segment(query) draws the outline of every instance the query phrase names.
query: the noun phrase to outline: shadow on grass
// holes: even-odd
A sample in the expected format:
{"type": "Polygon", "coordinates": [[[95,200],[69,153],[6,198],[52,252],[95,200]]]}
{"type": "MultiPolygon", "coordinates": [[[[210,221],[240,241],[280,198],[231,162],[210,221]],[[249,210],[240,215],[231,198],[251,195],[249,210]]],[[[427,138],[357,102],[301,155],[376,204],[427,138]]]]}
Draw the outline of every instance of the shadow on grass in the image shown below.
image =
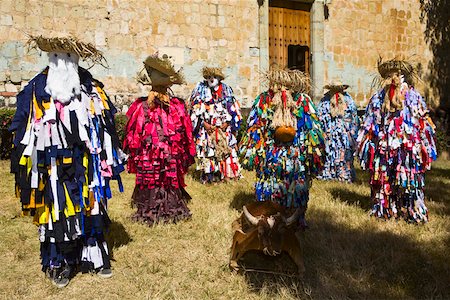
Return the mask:
{"type": "Polygon", "coordinates": [[[428,176],[433,177],[440,177],[444,179],[450,179],[450,169],[445,168],[441,168],[433,166],[432,166],[431,170],[427,174],[428,176]]]}
{"type": "Polygon", "coordinates": [[[296,265],[289,255],[283,252],[282,254],[276,257],[273,257],[265,255],[260,251],[255,251],[253,250],[246,253],[239,263],[240,267],[243,268],[246,281],[250,288],[254,292],[263,292],[271,297],[278,298],[276,297],[283,293],[283,289],[288,291],[289,293],[297,298],[301,298],[305,295],[303,283],[299,278],[296,272],[296,265]]]}
{"type": "Polygon", "coordinates": [[[130,241],[131,243],[132,239],[122,224],[114,220],[112,220],[109,226],[108,231],[106,234],[106,238],[110,254],[112,260],[114,260],[114,249],[121,247],[119,246],[127,245],[130,241]]]}
{"type": "Polygon", "coordinates": [[[354,184],[361,185],[368,185],[370,177],[370,171],[366,170],[362,170],[360,167],[356,167],[355,169],[356,175],[355,179],[354,184]]]}
{"type": "Polygon", "coordinates": [[[425,186],[424,191],[426,199],[430,199],[435,202],[442,204],[442,211],[437,211],[438,214],[442,213],[450,216],[450,189],[449,185],[439,178],[434,176],[434,172],[427,175],[425,181],[425,186]]]}
{"type": "MultiPolygon", "coordinates": [[[[338,298],[448,298],[450,294],[450,287],[448,280],[448,276],[450,269],[450,260],[447,254],[450,249],[450,245],[446,245],[446,250],[441,253],[431,244],[419,244],[404,236],[389,232],[378,232],[371,226],[366,229],[349,228],[342,224],[334,224],[332,215],[324,211],[316,211],[309,216],[314,218],[314,226],[305,233],[305,246],[306,282],[316,291],[325,294],[319,296],[333,295],[338,298]]],[[[413,225],[409,230],[418,230],[413,225]]],[[[374,218],[370,222],[377,222],[374,218]]]]}
{"type": "MultiPolygon", "coordinates": [[[[435,247],[431,244],[419,244],[408,237],[389,232],[375,231],[373,225],[363,229],[348,228],[345,224],[334,223],[332,215],[324,211],[315,211],[310,216],[314,225],[306,231],[302,240],[306,271],[303,281],[294,277],[257,273],[245,273],[248,284],[255,292],[267,293],[273,297],[280,297],[280,291],[286,290],[297,298],[334,299],[354,298],[359,299],[399,299],[410,298],[414,299],[437,298],[448,299],[450,295],[450,286],[448,276],[450,269],[450,258],[447,254],[450,250],[450,244],[446,244],[444,251],[435,247]]],[[[263,260],[254,268],[266,269],[270,259],[263,260]]],[[[410,230],[418,230],[413,225],[410,230]]],[[[372,218],[370,222],[378,222],[372,218]]]]}
{"type": "Polygon", "coordinates": [[[252,202],[256,201],[254,193],[244,192],[238,192],[233,198],[233,199],[230,204],[229,207],[236,210],[241,211],[243,206],[251,202],[252,202]]]}
{"type": "MultiPolygon", "coordinates": [[[[434,213],[450,215],[450,187],[445,181],[450,180],[450,169],[446,168],[435,167],[433,166],[431,170],[425,173],[425,186],[424,191],[426,199],[430,199],[443,205],[443,209],[434,213]]],[[[347,190],[344,186],[343,188],[333,189],[330,191],[334,198],[339,197],[343,200],[351,204],[356,204],[359,202],[360,207],[367,210],[371,208],[372,206],[370,198],[360,194],[347,190]]],[[[369,185],[370,172],[361,170],[360,168],[356,168],[356,179],[354,184],[361,185],[369,185]]],[[[431,211],[432,215],[433,211],[431,211]]]]}
{"type": "Polygon", "coordinates": [[[334,188],[330,189],[330,192],[334,200],[335,199],[339,198],[342,202],[345,202],[351,205],[359,206],[360,207],[364,210],[370,210],[372,207],[372,202],[369,196],[349,190],[346,186],[342,186],[344,187],[334,188]]]}

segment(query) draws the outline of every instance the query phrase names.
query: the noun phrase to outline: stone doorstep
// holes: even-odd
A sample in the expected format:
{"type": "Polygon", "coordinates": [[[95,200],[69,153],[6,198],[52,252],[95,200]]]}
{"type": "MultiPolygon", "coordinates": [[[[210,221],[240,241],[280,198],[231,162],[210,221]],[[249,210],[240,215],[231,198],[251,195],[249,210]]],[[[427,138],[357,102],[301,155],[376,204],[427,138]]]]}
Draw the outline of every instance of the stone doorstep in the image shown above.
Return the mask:
{"type": "Polygon", "coordinates": [[[4,91],[6,92],[0,92],[0,96],[7,97],[13,97],[17,95],[17,93],[15,92],[8,92],[4,91]]]}

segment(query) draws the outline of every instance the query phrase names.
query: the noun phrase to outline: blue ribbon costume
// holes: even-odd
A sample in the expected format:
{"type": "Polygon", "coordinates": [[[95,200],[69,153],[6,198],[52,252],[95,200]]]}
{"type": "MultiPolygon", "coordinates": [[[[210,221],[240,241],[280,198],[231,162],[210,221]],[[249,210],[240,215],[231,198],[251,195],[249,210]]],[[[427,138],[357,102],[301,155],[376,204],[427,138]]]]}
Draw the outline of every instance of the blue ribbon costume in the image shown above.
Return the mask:
{"type": "Polygon", "coordinates": [[[355,177],[355,171],[353,165],[354,155],[356,148],[356,140],[359,127],[359,122],[356,105],[351,97],[346,91],[334,93],[327,92],[320,101],[318,107],[318,112],[319,118],[322,124],[325,135],[325,141],[326,159],[324,169],[318,178],[326,180],[336,180],[348,182],[354,181],[355,177]]]}
{"type": "Polygon", "coordinates": [[[372,215],[385,219],[401,217],[410,222],[428,222],[428,210],[425,204],[423,188],[425,184],[425,171],[431,169],[431,163],[437,157],[436,146],[435,127],[428,114],[427,106],[423,98],[413,87],[403,83],[398,94],[393,84],[386,86],[373,95],[366,109],[364,120],[358,135],[358,155],[363,169],[370,172],[371,197],[373,202],[372,215]],[[391,100],[394,96],[399,98],[400,107],[392,108],[391,100]]]}

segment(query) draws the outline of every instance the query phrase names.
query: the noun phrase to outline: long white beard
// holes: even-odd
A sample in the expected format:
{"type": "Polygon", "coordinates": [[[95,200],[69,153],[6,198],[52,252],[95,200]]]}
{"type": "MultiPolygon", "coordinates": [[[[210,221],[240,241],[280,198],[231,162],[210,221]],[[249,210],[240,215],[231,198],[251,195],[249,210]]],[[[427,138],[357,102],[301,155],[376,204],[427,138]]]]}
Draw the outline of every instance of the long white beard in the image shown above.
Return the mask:
{"type": "Polygon", "coordinates": [[[45,91],[52,96],[54,100],[65,104],[69,103],[71,99],[80,95],[81,91],[80,81],[78,71],[78,63],[79,59],[78,55],[72,53],[48,52],[49,60],[49,67],[45,91]]]}

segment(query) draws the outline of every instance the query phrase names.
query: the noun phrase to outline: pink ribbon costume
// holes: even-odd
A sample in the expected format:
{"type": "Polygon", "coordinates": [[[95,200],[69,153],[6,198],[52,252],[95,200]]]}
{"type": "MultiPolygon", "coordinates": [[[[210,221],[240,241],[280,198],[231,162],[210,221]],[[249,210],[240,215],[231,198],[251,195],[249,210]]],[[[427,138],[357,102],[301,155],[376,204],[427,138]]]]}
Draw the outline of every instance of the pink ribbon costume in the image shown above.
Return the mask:
{"type": "Polygon", "coordinates": [[[128,166],[128,172],[136,174],[136,184],[132,199],[133,205],[138,209],[134,216],[135,220],[144,221],[150,225],[156,222],[166,222],[171,221],[176,222],[190,217],[191,215],[185,201],[190,198],[185,189],[184,176],[187,172],[190,165],[194,163],[195,149],[192,134],[192,125],[183,101],[175,97],[171,97],[169,105],[159,100],[156,95],[153,105],[149,105],[146,97],[137,98],[126,114],[129,118],[126,129],[127,133],[124,143],[124,148],[130,155],[128,166]]]}

